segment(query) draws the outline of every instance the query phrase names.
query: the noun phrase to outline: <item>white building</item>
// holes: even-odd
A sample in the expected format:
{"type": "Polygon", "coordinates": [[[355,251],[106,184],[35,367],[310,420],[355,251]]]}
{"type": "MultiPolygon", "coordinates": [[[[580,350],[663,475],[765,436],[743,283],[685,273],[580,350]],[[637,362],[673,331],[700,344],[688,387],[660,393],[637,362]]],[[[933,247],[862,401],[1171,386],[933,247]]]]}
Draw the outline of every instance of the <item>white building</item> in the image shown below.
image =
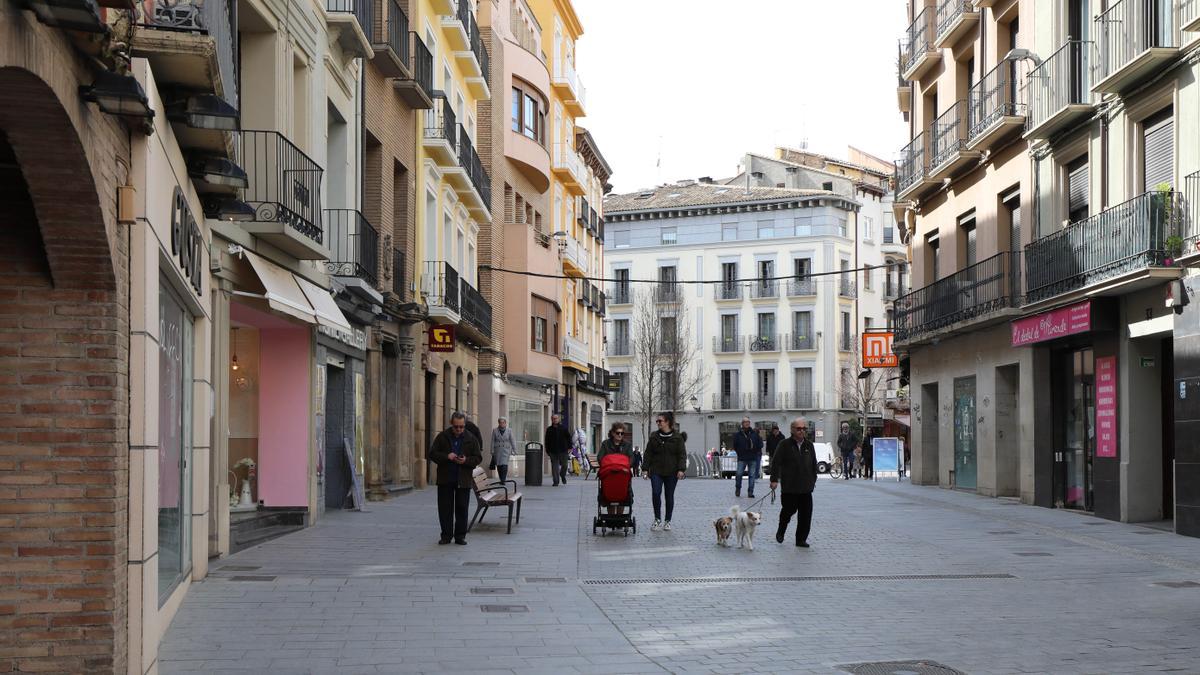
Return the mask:
{"type": "Polygon", "coordinates": [[[767,170],[796,167],[794,182],[823,176],[827,173],[760,156],[752,168],[749,188],[744,177],[726,183],[685,181],[640,192],[606,197],[606,277],[613,280],[608,290],[607,368],[622,387],[613,393],[611,419],[632,424],[635,444],[644,445],[644,430],[629,409],[629,386],[634,364],[631,336],[637,291],[660,282],[678,281],[700,350],[701,391],[692,402],[692,409],[675,411],[682,429],[688,432],[691,450],[718,447],[746,414],[762,427],[804,414],[819,439],[833,439],[840,420],[858,416],[846,388],[857,383],[856,342],[862,327],[883,327],[887,322],[886,293],[899,294],[904,267],[895,266],[890,282],[883,268],[884,240],[897,241],[896,233],[883,230],[883,186],[865,200],[853,179],[831,176],[817,189],[768,186],[767,170]],[[878,268],[864,274],[846,272],[869,264],[878,268]],[[876,227],[864,228],[868,216],[876,227]],[[701,279],[714,283],[688,284],[701,279]]]}

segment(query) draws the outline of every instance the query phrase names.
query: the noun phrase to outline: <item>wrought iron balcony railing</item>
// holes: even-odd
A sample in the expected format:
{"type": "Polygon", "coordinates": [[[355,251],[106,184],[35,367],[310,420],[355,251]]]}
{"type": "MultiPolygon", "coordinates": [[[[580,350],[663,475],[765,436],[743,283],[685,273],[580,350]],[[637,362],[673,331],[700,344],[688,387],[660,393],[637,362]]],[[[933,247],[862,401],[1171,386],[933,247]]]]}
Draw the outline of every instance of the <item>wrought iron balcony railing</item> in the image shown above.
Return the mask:
{"type": "Polygon", "coordinates": [[[459,286],[461,299],[461,319],[477,329],[483,335],[490,338],[492,334],[492,308],[490,304],[477,289],[465,280],[460,280],[459,286]]]}
{"type": "Polygon", "coordinates": [[[802,278],[795,278],[788,280],[788,296],[799,296],[816,295],[816,286],[814,280],[810,277],[804,277],[802,278]]]}
{"type": "MultiPolygon", "coordinates": [[[[479,65],[482,77],[486,81],[490,81],[490,62],[489,55],[480,32],[475,16],[470,13],[468,4],[468,10],[467,16],[470,23],[464,25],[468,26],[469,33],[470,47],[479,65]]],[[[467,5],[464,1],[463,5],[467,5]]]]}
{"type": "Polygon", "coordinates": [[[961,322],[984,317],[1006,308],[1020,306],[1020,254],[1002,252],[924,287],[911,292],[896,300],[894,307],[895,339],[901,342],[917,339],[947,328],[961,322]]]}
{"type": "Polygon", "coordinates": [[[817,409],[820,405],[819,391],[806,390],[791,392],[786,395],[786,408],[792,410],[817,409]]]}
{"type": "Polygon", "coordinates": [[[744,341],[742,337],[737,335],[727,336],[717,335],[713,337],[713,352],[717,354],[734,353],[740,353],[744,351],[744,341]]]}
{"type": "Polygon", "coordinates": [[[780,336],[775,332],[770,334],[753,335],[748,338],[749,342],[749,352],[775,352],[780,350],[780,336]]]}
{"type": "Polygon", "coordinates": [[[372,35],[374,30],[374,18],[375,0],[324,0],[327,13],[342,13],[353,14],[365,35],[372,35]]]}
{"type": "Polygon", "coordinates": [[[1017,101],[1017,87],[1013,77],[1015,65],[1009,61],[1002,61],[972,86],[968,93],[968,139],[973,140],[1005,117],[1016,116],[1024,113],[1017,101]]]}
{"type": "Polygon", "coordinates": [[[425,138],[443,140],[450,145],[451,151],[457,153],[458,143],[458,131],[460,126],[457,122],[455,113],[449,100],[443,97],[439,97],[434,99],[434,107],[425,113],[424,134],[425,138]]]}
{"type": "Polygon", "coordinates": [[[606,354],[609,356],[631,356],[631,346],[629,337],[615,338],[608,341],[606,347],[606,354]]]}
{"type": "Polygon", "coordinates": [[[458,158],[460,165],[467,173],[471,183],[479,194],[484,204],[490,209],[492,183],[489,175],[483,166],[482,162],[463,126],[459,124],[457,132],[458,140],[458,158]]]}
{"type": "Polygon", "coordinates": [[[1025,97],[1029,110],[1026,129],[1032,131],[1057,117],[1070,106],[1089,105],[1091,98],[1090,66],[1093,43],[1082,41],[1068,41],[1042,63],[1031,69],[1026,77],[1025,88],[1025,97]]]}
{"type": "Polygon", "coordinates": [[[746,397],[739,393],[735,392],[728,393],[713,393],[713,410],[742,410],[746,409],[746,397]]]}
{"type": "Polygon", "coordinates": [[[840,297],[849,298],[857,298],[857,283],[851,279],[839,279],[838,284],[838,293],[840,297]]]}
{"type": "Polygon", "coordinates": [[[414,31],[411,35],[412,49],[412,79],[428,97],[433,95],[433,54],[414,31]]]}
{"type": "Polygon", "coordinates": [[[347,209],[325,210],[325,220],[328,233],[328,247],[330,251],[330,258],[325,264],[329,274],[336,276],[361,278],[376,287],[378,278],[377,273],[379,258],[379,233],[359,211],[347,209]]]}
{"type": "Polygon", "coordinates": [[[932,156],[929,162],[930,170],[935,171],[944,164],[952,160],[956,154],[965,150],[967,130],[966,103],[963,99],[954,103],[933,122],[930,128],[930,133],[932,145],[932,156]]]}
{"type": "Polygon", "coordinates": [[[779,285],[776,280],[766,279],[756,280],[749,284],[752,299],[771,299],[779,297],[779,285]]]}
{"type": "Polygon", "coordinates": [[[782,394],[757,392],[752,396],[752,406],[754,410],[774,410],[782,408],[784,397],[782,394]]]}
{"type": "Polygon", "coordinates": [[[626,411],[630,410],[630,396],[624,392],[619,392],[613,395],[611,409],[614,411],[626,411]]]}
{"type": "Polygon", "coordinates": [[[939,39],[965,14],[976,11],[970,0],[940,0],[937,5],[935,22],[937,27],[936,31],[939,39]]]}
{"type": "Polygon", "coordinates": [[[816,349],[815,334],[810,330],[806,332],[794,333],[788,335],[785,341],[789,350],[793,351],[812,350],[816,349]]]}
{"type": "Polygon", "coordinates": [[[384,28],[386,33],[385,38],[387,46],[406,67],[411,67],[409,39],[409,19],[398,0],[386,0],[387,16],[384,28]]]}
{"type": "Polygon", "coordinates": [[[721,282],[716,285],[716,291],[715,296],[717,300],[725,301],[734,300],[741,300],[743,296],[743,288],[742,284],[735,282],[721,282]]]}
{"type": "Polygon", "coordinates": [[[618,305],[631,304],[632,300],[632,294],[631,287],[627,284],[618,283],[610,286],[608,293],[608,300],[611,305],[618,305]]]}
{"type": "Polygon", "coordinates": [[[238,75],[235,50],[237,35],[235,31],[236,2],[232,0],[207,0],[203,2],[170,0],[152,0],[152,11],[146,11],[146,25],[151,28],[192,33],[199,32],[207,35],[213,39],[224,100],[236,108],[240,108],[238,85],[238,75]]]}
{"type": "Polygon", "coordinates": [[[319,244],[324,244],[321,202],[321,185],[323,169],[279,132],[244,130],[239,133],[241,163],[247,174],[248,182],[244,192],[244,201],[254,209],[256,222],[278,222],[286,225],[319,244]]]}
{"type": "Polygon", "coordinates": [[[422,292],[428,305],[433,306],[441,306],[459,315],[461,308],[459,286],[459,275],[456,269],[446,262],[440,261],[426,261],[422,282],[422,292]]]}
{"type": "Polygon", "coordinates": [[[924,55],[932,50],[935,33],[936,7],[928,6],[919,12],[906,31],[906,37],[901,69],[904,73],[910,71],[924,55]]]}
{"type": "MultiPolygon", "coordinates": [[[[1200,170],[1187,176],[1184,181],[1185,188],[1186,220],[1181,224],[1182,230],[1180,235],[1183,240],[1183,255],[1195,250],[1195,242],[1200,239],[1200,170]]],[[[1200,19],[1200,7],[1196,18],[1200,19]]],[[[1199,4],[1200,0],[1194,0],[1199,4]]]]}
{"type": "Polygon", "coordinates": [[[1071,225],[1060,231],[1032,242],[1025,249],[1026,303],[1033,303],[1148,267],[1163,265],[1167,254],[1167,238],[1180,233],[1185,216],[1183,195],[1175,191],[1146,193],[1071,225]]]}
{"type": "Polygon", "coordinates": [[[925,178],[928,168],[928,141],[926,133],[918,133],[900,153],[895,165],[895,179],[897,192],[902,192],[925,178]]]}
{"type": "Polygon", "coordinates": [[[1181,43],[1178,19],[1172,0],[1119,0],[1095,18],[1096,52],[1093,83],[1097,84],[1129,65],[1146,51],[1155,48],[1179,48],[1181,43]]]}

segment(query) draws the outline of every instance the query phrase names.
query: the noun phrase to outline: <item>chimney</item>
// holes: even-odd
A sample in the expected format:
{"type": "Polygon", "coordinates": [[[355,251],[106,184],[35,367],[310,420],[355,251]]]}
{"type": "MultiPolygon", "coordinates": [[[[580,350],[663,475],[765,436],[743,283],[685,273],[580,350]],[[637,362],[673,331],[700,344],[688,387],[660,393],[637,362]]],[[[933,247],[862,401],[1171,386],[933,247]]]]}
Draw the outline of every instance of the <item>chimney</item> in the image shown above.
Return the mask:
{"type": "Polygon", "coordinates": [[[708,185],[714,184],[713,178],[709,176],[704,176],[699,178],[699,183],[704,184],[710,184],[708,185]]]}

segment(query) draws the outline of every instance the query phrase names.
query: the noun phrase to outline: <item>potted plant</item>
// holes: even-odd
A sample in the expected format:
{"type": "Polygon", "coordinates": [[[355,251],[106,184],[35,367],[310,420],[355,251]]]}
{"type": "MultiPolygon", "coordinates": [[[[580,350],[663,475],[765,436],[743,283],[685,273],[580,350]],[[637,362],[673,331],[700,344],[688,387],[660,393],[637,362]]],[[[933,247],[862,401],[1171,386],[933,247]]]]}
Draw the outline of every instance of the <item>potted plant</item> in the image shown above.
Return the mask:
{"type": "Polygon", "coordinates": [[[1160,221],[1155,224],[1160,225],[1165,236],[1163,240],[1163,249],[1165,253],[1164,264],[1169,266],[1174,265],[1175,259],[1182,255],[1183,239],[1179,233],[1175,210],[1174,193],[1170,183],[1160,183],[1155,187],[1154,202],[1155,215],[1160,221]]]}

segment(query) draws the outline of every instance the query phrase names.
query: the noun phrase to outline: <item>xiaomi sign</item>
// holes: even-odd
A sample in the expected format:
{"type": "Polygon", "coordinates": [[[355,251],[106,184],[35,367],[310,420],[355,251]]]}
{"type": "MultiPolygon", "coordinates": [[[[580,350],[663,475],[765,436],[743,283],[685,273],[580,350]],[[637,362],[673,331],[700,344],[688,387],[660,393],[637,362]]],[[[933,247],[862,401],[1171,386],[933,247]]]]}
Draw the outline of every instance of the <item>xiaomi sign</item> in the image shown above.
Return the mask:
{"type": "Polygon", "coordinates": [[[862,337],[862,368],[889,368],[898,366],[898,359],[892,350],[893,338],[893,332],[863,332],[862,337]]]}

